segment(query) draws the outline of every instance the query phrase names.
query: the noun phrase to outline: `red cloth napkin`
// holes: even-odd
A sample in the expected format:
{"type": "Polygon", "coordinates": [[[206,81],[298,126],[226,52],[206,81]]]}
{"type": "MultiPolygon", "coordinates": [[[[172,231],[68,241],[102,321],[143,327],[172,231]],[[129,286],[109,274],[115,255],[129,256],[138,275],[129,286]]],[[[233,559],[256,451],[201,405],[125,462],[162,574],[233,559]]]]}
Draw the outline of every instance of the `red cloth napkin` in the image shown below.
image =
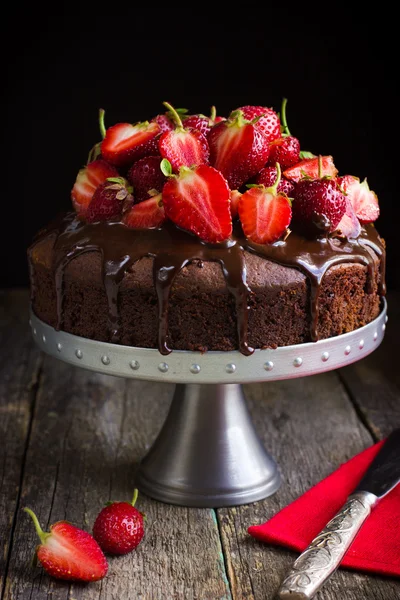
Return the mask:
{"type": "MultiPolygon", "coordinates": [[[[341,507],[359,482],[383,443],[382,441],[363,451],[341,466],[334,472],[263,524],[250,526],[247,532],[257,539],[275,545],[283,546],[302,552],[341,507]]],[[[343,559],[341,565],[359,571],[366,571],[400,577],[400,484],[380,500],[362,527],[343,559]]]]}

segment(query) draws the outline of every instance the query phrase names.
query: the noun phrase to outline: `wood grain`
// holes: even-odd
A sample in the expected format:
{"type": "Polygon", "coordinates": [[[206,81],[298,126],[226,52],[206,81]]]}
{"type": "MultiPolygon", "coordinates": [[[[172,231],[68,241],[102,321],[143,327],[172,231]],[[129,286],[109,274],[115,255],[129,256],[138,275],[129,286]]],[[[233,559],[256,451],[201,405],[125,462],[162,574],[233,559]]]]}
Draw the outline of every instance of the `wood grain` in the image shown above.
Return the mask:
{"type": "Polygon", "coordinates": [[[11,548],[12,534],[14,525],[15,509],[19,499],[21,477],[24,467],[25,450],[32,417],[31,413],[38,383],[41,363],[43,358],[34,345],[28,329],[27,295],[25,289],[21,292],[15,291],[6,293],[2,292],[0,296],[0,597],[4,583],[4,576],[7,571],[11,548]]]}

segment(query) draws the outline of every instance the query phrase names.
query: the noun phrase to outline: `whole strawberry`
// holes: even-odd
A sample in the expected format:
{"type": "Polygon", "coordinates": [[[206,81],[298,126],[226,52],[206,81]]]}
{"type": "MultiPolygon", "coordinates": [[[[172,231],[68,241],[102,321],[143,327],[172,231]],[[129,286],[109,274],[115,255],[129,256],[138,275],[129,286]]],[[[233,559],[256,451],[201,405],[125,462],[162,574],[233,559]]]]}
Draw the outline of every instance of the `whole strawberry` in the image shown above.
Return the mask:
{"type": "Polygon", "coordinates": [[[132,189],[124,178],[118,177],[111,177],[97,187],[90,202],[86,215],[86,221],[90,223],[100,221],[107,221],[120,218],[125,210],[133,203],[132,189]]]}
{"type": "Polygon", "coordinates": [[[149,198],[149,190],[155,190],[161,192],[166,179],[160,168],[161,156],[149,156],[141,159],[134,163],[127,173],[127,178],[133,186],[135,203],[138,203],[149,198]]]}
{"type": "Polygon", "coordinates": [[[299,181],[296,185],[292,207],[293,217],[293,230],[298,232],[306,236],[315,236],[332,232],[335,230],[346,211],[346,200],[343,192],[335,179],[322,177],[321,179],[310,179],[306,178],[299,181]]]}
{"type": "Polygon", "coordinates": [[[224,117],[217,117],[216,112],[216,107],[212,105],[211,110],[210,117],[200,114],[190,115],[184,118],[183,121],[185,127],[195,129],[207,136],[212,127],[217,123],[225,120],[224,117]]]}
{"type": "Polygon", "coordinates": [[[255,125],[257,130],[265,137],[268,142],[271,142],[280,137],[281,133],[281,123],[278,114],[271,108],[260,106],[254,106],[249,105],[238,108],[237,110],[242,111],[244,118],[250,121],[257,119],[255,125]]]}
{"type": "Polygon", "coordinates": [[[298,139],[291,135],[287,124],[286,113],[287,98],[283,98],[281,112],[281,119],[282,123],[281,128],[281,136],[275,140],[271,142],[270,154],[268,162],[272,165],[274,165],[278,162],[282,169],[289,168],[300,161],[300,143],[298,139]]]}
{"type": "Polygon", "coordinates": [[[95,539],[104,552],[111,554],[120,555],[127,554],[136,548],[142,540],[144,533],[144,518],[142,513],[134,506],[138,496],[138,490],[135,489],[132,503],[124,502],[112,502],[102,509],[96,519],[93,528],[93,535],[95,539]]]}
{"type": "Polygon", "coordinates": [[[252,120],[246,119],[242,110],[232,111],[228,119],[213,126],[208,135],[208,140],[210,148],[210,164],[216,169],[220,171],[227,181],[230,189],[238,189],[247,181],[257,174],[267,161],[269,154],[269,144],[267,139],[257,127],[258,117],[252,120]]]}
{"type": "Polygon", "coordinates": [[[41,543],[36,550],[36,555],[45,571],[51,576],[63,580],[71,580],[88,582],[100,580],[108,573],[108,563],[99,545],[90,534],[65,521],[60,521],[52,525],[48,533],[43,531],[34,512],[28,508],[23,509],[30,515],[41,543]]]}
{"type": "MultiPolygon", "coordinates": [[[[274,185],[276,181],[278,176],[278,172],[276,166],[269,165],[265,167],[259,172],[255,178],[255,183],[259,185],[263,185],[266,187],[270,187],[274,185]]],[[[294,192],[295,184],[284,177],[282,175],[277,187],[277,192],[281,192],[285,193],[288,197],[292,197],[294,192]]]]}

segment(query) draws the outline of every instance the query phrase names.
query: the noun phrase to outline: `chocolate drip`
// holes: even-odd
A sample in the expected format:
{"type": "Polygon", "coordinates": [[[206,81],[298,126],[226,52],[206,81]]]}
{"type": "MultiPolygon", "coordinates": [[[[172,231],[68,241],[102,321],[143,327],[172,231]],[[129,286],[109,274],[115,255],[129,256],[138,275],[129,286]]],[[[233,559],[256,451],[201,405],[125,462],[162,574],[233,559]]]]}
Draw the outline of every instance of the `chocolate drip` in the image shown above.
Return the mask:
{"type": "Polygon", "coordinates": [[[254,351],[248,344],[248,299],[251,292],[246,282],[246,268],[244,250],[248,251],[285,266],[295,268],[304,273],[310,283],[310,318],[311,339],[315,342],[318,338],[319,295],[324,274],[333,266],[344,263],[357,263],[367,266],[370,286],[376,279],[376,254],[380,260],[380,294],[385,294],[385,248],[373,225],[365,226],[358,240],[343,240],[328,238],[310,240],[291,233],[286,240],[269,245],[258,245],[247,240],[238,225],[229,241],[213,245],[203,243],[196,237],[176,227],[170,221],[159,229],[133,230],[120,223],[110,222],[87,224],[77,218],[73,212],[55,221],[38,236],[29,250],[30,255],[34,250],[35,244],[45,237],[54,236],[55,263],[54,268],[57,298],[58,330],[63,327],[64,282],[65,270],[70,261],[84,252],[98,251],[102,258],[103,280],[108,303],[109,341],[118,342],[120,338],[119,289],[125,273],[135,262],[145,257],[153,258],[153,277],[158,300],[158,348],[161,354],[167,354],[171,351],[168,345],[168,313],[170,292],[175,278],[184,267],[194,261],[199,261],[199,266],[208,261],[219,263],[228,289],[235,301],[239,350],[244,354],[249,355],[254,351]]]}

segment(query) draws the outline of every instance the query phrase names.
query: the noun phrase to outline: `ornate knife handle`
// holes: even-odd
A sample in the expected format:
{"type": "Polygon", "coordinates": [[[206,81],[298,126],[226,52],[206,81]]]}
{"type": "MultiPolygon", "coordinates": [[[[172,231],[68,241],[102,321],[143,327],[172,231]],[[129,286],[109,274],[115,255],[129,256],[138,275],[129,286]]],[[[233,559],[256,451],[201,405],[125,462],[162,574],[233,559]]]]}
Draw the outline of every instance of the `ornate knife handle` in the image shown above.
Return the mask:
{"type": "Polygon", "coordinates": [[[295,562],[290,572],[283,582],[279,592],[279,598],[289,600],[311,600],[328,578],[338,567],[344,555],[350,546],[362,525],[370,513],[372,508],[378,499],[375,495],[367,492],[359,492],[350,496],[344,506],[332,519],[325,528],[311,543],[295,562]]]}

